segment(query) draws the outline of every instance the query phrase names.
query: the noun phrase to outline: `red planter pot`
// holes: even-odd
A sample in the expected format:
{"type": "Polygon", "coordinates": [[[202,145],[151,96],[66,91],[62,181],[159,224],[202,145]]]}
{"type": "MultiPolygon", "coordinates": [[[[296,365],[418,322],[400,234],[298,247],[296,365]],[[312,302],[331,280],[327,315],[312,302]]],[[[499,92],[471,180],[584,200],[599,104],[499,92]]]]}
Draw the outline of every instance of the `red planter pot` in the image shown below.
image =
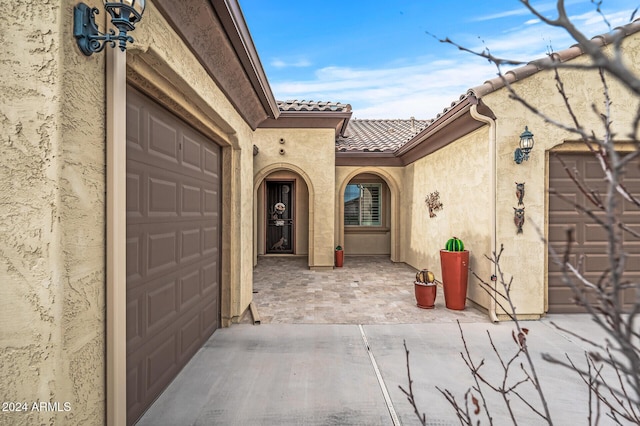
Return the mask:
{"type": "Polygon", "coordinates": [[[469,258],[469,251],[455,252],[444,250],[440,250],[443,285],[446,308],[453,310],[465,310],[468,278],[469,258]]]}
{"type": "Polygon", "coordinates": [[[437,292],[437,286],[434,284],[427,284],[418,282],[414,282],[415,295],[418,307],[425,309],[433,309],[435,305],[435,301],[437,292]]]}
{"type": "Polygon", "coordinates": [[[342,250],[336,250],[335,253],[335,266],[338,267],[343,267],[344,257],[344,251],[342,250]]]}

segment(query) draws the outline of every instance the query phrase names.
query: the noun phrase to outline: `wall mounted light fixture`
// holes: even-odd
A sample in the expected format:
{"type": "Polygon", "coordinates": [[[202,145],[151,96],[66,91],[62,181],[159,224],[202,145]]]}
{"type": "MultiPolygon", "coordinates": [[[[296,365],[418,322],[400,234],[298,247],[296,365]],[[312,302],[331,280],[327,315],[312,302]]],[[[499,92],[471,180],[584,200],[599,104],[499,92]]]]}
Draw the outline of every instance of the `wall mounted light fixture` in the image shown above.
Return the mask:
{"type": "Polygon", "coordinates": [[[100,33],[95,22],[95,15],[99,13],[98,8],[92,8],[83,3],[77,4],[74,8],[74,36],[80,49],[84,55],[89,56],[96,52],[101,52],[108,42],[114,48],[119,41],[119,46],[122,51],[126,51],[126,42],[134,42],[134,39],[126,33],[135,29],[135,24],[140,21],[145,8],[145,0],[120,0],[118,1],[104,1],[105,10],[110,14],[113,25],[118,29],[119,33],[116,35],[115,30],[109,29],[109,33],[100,33]]]}
{"type": "Polygon", "coordinates": [[[524,160],[528,161],[530,152],[533,148],[534,144],[533,134],[529,131],[527,126],[525,126],[525,130],[520,136],[519,147],[515,149],[514,156],[514,160],[517,164],[521,164],[524,160]]]}

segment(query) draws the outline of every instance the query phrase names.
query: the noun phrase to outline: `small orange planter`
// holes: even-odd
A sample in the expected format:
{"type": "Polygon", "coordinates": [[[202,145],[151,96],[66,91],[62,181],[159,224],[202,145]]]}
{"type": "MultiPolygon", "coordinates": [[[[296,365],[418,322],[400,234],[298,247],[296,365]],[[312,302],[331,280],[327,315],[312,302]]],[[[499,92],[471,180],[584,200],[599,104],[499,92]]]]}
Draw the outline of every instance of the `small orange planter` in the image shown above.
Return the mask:
{"type": "Polygon", "coordinates": [[[467,289],[469,260],[469,251],[456,252],[444,250],[440,250],[443,285],[446,308],[453,310],[465,310],[467,289]]]}
{"type": "Polygon", "coordinates": [[[434,284],[420,283],[422,282],[414,282],[415,295],[418,307],[425,309],[433,309],[435,305],[435,301],[437,292],[437,286],[434,284]]]}
{"type": "Polygon", "coordinates": [[[343,267],[344,257],[344,251],[342,250],[336,250],[335,253],[335,266],[338,267],[343,267]]]}

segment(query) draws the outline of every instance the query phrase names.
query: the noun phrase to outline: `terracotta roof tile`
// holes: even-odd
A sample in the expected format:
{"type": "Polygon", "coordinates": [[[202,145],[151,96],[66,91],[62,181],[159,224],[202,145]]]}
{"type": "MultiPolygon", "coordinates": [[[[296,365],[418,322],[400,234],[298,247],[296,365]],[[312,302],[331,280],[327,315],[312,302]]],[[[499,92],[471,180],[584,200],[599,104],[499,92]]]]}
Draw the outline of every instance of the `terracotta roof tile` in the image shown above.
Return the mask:
{"type": "Polygon", "coordinates": [[[284,112],[295,111],[318,111],[341,112],[351,112],[351,104],[344,104],[337,102],[328,102],[299,100],[288,100],[286,101],[277,101],[279,109],[284,112]]]}
{"type": "Polygon", "coordinates": [[[336,139],[336,151],[345,152],[349,151],[370,152],[392,152],[415,136],[427,127],[430,121],[413,119],[405,120],[393,119],[395,120],[375,119],[352,119],[349,123],[344,135],[336,139]]]}

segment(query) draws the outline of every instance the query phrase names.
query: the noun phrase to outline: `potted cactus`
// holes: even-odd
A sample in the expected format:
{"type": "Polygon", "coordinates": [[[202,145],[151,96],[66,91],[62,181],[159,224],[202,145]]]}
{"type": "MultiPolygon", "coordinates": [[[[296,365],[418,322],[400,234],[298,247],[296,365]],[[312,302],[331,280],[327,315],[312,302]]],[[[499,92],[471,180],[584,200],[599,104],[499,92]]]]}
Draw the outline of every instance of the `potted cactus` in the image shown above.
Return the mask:
{"type": "Polygon", "coordinates": [[[344,253],[343,248],[339,245],[338,245],[335,250],[335,266],[338,267],[343,267],[344,257],[344,253]]]}
{"type": "Polygon", "coordinates": [[[463,241],[455,237],[451,237],[447,242],[444,250],[440,250],[443,286],[446,308],[454,310],[465,310],[468,277],[469,259],[469,251],[465,249],[463,241]]]}
{"type": "Polygon", "coordinates": [[[433,272],[423,269],[416,274],[416,279],[414,283],[415,296],[418,308],[429,309],[433,309],[435,305],[435,301],[437,292],[437,288],[433,272]]]}

